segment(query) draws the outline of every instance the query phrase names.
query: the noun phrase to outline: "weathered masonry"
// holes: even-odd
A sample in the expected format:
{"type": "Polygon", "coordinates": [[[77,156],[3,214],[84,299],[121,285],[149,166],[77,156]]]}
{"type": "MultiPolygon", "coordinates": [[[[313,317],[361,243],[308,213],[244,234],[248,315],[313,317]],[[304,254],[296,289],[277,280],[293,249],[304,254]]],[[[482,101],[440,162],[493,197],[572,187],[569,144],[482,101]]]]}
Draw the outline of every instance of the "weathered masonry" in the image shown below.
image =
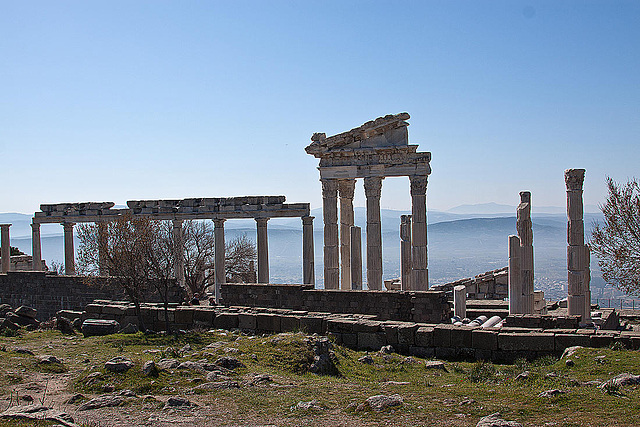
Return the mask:
{"type": "Polygon", "coordinates": [[[417,152],[417,145],[408,145],[407,121],[410,117],[407,112],[378,118],[349,131],[328,137],[323,133],[316,133],[311,137],[312,143],[306,147],[306,152],[320,159],[319,169],[323,192],[324,248],[324,289],[361,289],[361,284],[351,276],[351,228],[354,224],[353,198],[356,179],[363,178],[367,204],[366,254],[367,258],[367,283],[370,290],[382,290],[382,241],[380,215],[380,201],[382,182],[385,177],[409,176],[412,201],[411,230],[411,257],[402,257],[403,271],[410,270],[411,274],[403,275],[402,290],[428,290],[426,194],[427,182],[430,171],[431,152],[417,152]],[[340,200],[340,227],[338,227],[338,196],[340,200]]]}
{"type": "MultiPolygon", "coordinates": [[[[40,223],[61,223],[64,228],[65,262],[65,274],[70,275],[75,274],[73,228],[75,224],[85,222],[102,223],[114,220],[125,215],[145,217],[155,220],[173,220],[173,232],[177,242],[182,240],[182,224],[184,220],[198,220],[209,219],[214,221],[215,253],[215,296],[219,298],[221,285],[225,283],[225,273],[224,256],[225,251],[224,224],[227,219],[254,218],[257,226],[258,283],[269,283],[269,268],[267,223],[270,218],[285,217],[301,217],[303,225],[303,283],[314,285],[313,217],[309,216],[310,208],[308,203],[286,204],[284,196],[250,196],[246,197],[214,198],[193,198],[177,200],[138,200],[128,201],[126,209],[113,209],[114,202],[65,203],[59,204],[44,204],[40,206],[42,212],[36,212],[32,222],[33,270],[42,271],[41,256],[40,223]]],[[[178,281],[183,282],[183,274],[182,257],[176,256],[175,276],[178,281]]]]}

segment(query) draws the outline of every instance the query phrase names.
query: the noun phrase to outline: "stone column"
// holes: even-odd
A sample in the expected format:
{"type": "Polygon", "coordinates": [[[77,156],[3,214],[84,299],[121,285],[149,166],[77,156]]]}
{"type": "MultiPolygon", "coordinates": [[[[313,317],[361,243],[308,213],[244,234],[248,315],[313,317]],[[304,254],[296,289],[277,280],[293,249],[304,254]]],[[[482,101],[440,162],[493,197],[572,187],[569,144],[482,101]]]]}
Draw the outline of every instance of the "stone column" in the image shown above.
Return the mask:
{"type": "Polygon", "coordinates": [[[269,267],[268,244],[267,222],[269,218],[257,218],[255,219],[257,226],[257,247],[258,269],[257,282],[265,284],[269,283],[269,267]]]}
{"type": "Polygon", "coordinates": [[[411,278],[412,272],[412,257],[411,250],[412,252],[411,233],[411,215],[401,215],[400,235],[401,243],[401,290],[412,290],[411,278]]]}
{"type": "Polygon", "coordinates": [[[523,284],[521,276],[521,243],[519,237],[515,235],[510,235],[508,239],[508,286],[509,308],[509,314],[522,314],[522,284],[523,284]]]}
{"type": "Polygon", "coordinates": [[[1,250],[0,254],[1,262],[0,260],[1,270],[2,273],[7,273],[10,269],[10,234],[9,229],[12,224],[0,224],[0,242],[1,250]]]}
{"type": "Polygon", "coordinates": [[[344,290],[351,289],[351,277],[350,259],[351,255],[350,242],[350,238],[351,228],[354,224],[354,216],[353,201],[356,179],[340,179],[338,185],[340,201],[340,276],[340,288],[344,290]]]}
{"type": "Polygon", "coordinates": [[[323,209],[324,231],[324,289],[339,289],[339,258],[338,235],[337,201],[338,181],[330,179],[321,179],[323,194],[323,209]]]}
{"type": "Polygon", "coordinates": [[[466,316],[466,285],[458,285],[453,288],[454,300],[454,315],[458,316],[460,319],[464,319],[466,316]]]}
{"type": "Polygon", "coordinates": [[[569,169],[564,172],[567,195],[567,214],[568,218],[567,233],[567,240],[568,244],[567,253],[568,283],[568,315],[582,315],[582,323],[590,322],[590,271],[588,263],[590,259],[589,249],[584,243],[583,198],[583,186],[585,169],[569,169]]]}
{"type": "Polygon", "coordinates": [[[517,221],[516,226],[520,243],[520,262],[521,276],[520,278],[522,282],[521,293],[522,294],[520,312],[522,314],[533,314],[534,306],[534,263],[533,236],[531,216],[531,193],[523,190],[520,194],[521,201],[517,209],[517,221]]]}
{"type": "Polygon", "coordinates": [[[32,271],[41,271],[42,269],[41,239],[40,230],[40,223],[31,223],[32,231],[32,271]]]}
{"type": "Polygon", "coordinates": [[[224,225],[225,219],[214,219],[214,247],[215,245],[214,254],[214,269],[215,291],[215,298],[216,302],[220,302],[221,294],[220,295],[221,285],[226,283],[225,262],[225,244],[224,225]]]}
{"type": "Polygon", "coordinates": [[[306,216],[302,217],[303,229],[303,284],[310,284],[315,286],[315,273],[314,250],[314,235],[313,224],[314,216],[306,216]]]}
{"type": "MultiPolygon", "coordinates": [[[[185,276],[184,273],[184,239],[182,227],[184,221],[176,219],[173,221],[173,225],[174,255],[173,253],[174,261],[174,276],[179,285],[186,290],[185,276]]],[[[192,293],[188,289],[187,292],[192,293]]]]}
{"type": "Polygon", "coordinates": [[[412,289],[420,291],[428,290],[429,286],[428,275],[427,235],[427,217],[426,202],[427,176],[410,176],[412,204],[412,289]]]}
{"type": "Polygon", "coordinates": [[[63,223],[64,237],[64,246],[65,268],[65,275],[75,275],[75,256],[73,234],[74,223],[63,223]]]}
{"type": "Polygon", "coordinates": [[[382,241],[380,211],[380,201],[382,181],[383,177],[366,177],[364,180],[364,185],[367,202],[367,281],[369,290],[382,290],[382,241]]]}
{"type": "Polygon", "coordinates": [[[98,232],[98,267],[100,276],[109,276],[107,256],[108,245],[107,224],[102,222],[97,224],[98,232]]]}
{"type": "Polygon", "coordinates": [[[362,290],[362,257],[361,234],[361,228],[357,226],[351,226],[350,231],[351,245],[350,249],[351,285],[350,289],[355,290],[362,290]]]}

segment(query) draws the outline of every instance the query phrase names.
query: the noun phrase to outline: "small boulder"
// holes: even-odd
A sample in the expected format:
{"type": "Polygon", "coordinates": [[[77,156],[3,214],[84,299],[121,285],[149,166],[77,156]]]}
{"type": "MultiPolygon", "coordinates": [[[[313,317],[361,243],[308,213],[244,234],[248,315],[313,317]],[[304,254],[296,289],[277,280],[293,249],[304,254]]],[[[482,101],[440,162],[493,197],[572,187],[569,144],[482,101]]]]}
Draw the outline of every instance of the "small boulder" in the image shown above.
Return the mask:
{"type": "Polygon", "coordinates": [[[105,370],[116,373],[122,373],[127,371],[134,366],[134,362],[127,358],[122,356],[118,356],[111,359],[105,363],[105,370]]]}
{"type": "Polygon", "coordinates": [[[73,324],[68,318],[61,316],[57,316],[56,319],[55,324],[55,328],[59,330],[62,334],[68,335],[72,335],[76,333],[75,332],[73,324]]]}
{"type": "Polygon", "coordinates": [[[429,361],[425,361],[424,364],[425,369],[431,369],[442,370],[446,372],[448,372],[445,365],[442,361],[431,360],[429,361]]]}
{"type": "Polygon", "coordinates": [[[226,380],[228,381],[210,382],[204,383],[194,388],[194,390],[223,390],[241,387],[237,381],[226,380]]]}
{"type": "Polygon", "coordinates": [[[21,306],[15,310],[15,313],[20,316],[26,317],[32,319],[36,319],[37,314],[37,310],[31,307],[27,306],[21,306]]]}
{"type": "Polygon", "coordinates": [[[159,371],[154,361],[152,360],[148,360],[150,361],[145,362],[143,366],[142,367],[142,371],[143,375],[150,377],[157,377],[159,373],[159,371]]]}
{"type": "Polygon", "coordinates": [[[395,352],[395,351],[394,347],[390,345],[385,345],[387,346],[382,346],[379,352],[379,353],[384,354],[391,354],[395,352]]]}
{"type": "Polygon", "coordinates": [[[568,358],[570,357],[578,351],[578,350],[584,348],[581,346],[570,346],[572,347],[567,347],[563,352],[561,359],[568,358]]]}
{"type": "Polygon", "coordinates": [[[165,405],[165,410],[166,408],[177,407],[184,407],[195,406],[195,405],[185,398],[175,396],[173,397],[169,397],[165,405]]]}
{"type": "Polygon", "coordinates": [[[245,365],[236,358],[225,356],[227,357],[222,357],[218,358],[215,362],[215,365],[217,365],[221,367],[229,370],[233,370],[240,367],[245,367],[245,365]]]}
{"type": "Polygon", "coordinates": [[[62,364],[62,361],[52,355],[39,355],[41,356],[37,356],[37,363],[40,364],[62,364]]]}
{"type": "Polygon", "coordinates": [[[358,359],[358,362],[365,364],[372,364],[374,363],[374,359],[368,354],[364,356],[363,356],[358,359]]]}
{"type": "Polygon", "coordinates": [[[138,332],[139,331],[138,326],[131,323],[129,323],[119,331],[119,333],[124,334],[134,334],[138,332]]]}
{"type": "Polygon", "coordinates": [[[611,386],[611,385],[620,387],[621,386],[633,385],[640,384],[640,375],[633,375],[629,373],[621,373],[600,385],[600,388],[604,389],[611,386]]]}
{"type": "Polygon", "coordinates": [[[95,319],[86,319],[82,324],[81,328],[82,332],[85,337],[96,336],[101,336],[113,334],[117,333],[120,329],[120,325],[117,321],[113,320],[95,319]]]}
{"type": "Polygon", "coordinates": [[[393,395],[377,395],[367,398],[365,402],[365,406],[367,406],[373,410],[379,412],[387,410],[393,408],[403,406],[404,400],[399,394],[395,394],[393,395]]]}
{"type": "Polygon", "coordinates": [[[180,364],[176,359],[161,359],[157,364],[157,368],[164,370],[172,369],[176,369],[180,364]]]}
{"type": "Polygon", "coordinates": [[[120,396],[107,395],[103,395],[96,398],[92,399],[78,407],[78,411],[83,411],[97,409],[105,407],[114,407],[121,406],[125,402],[124,398],[120,396]]]}
{"type": "Polygon", "coordinates": [[[295,405],[291,406],[290,410],[293,411],[297,410],[308,411],[321,411],[325,409],[317,403],[319,402],[315,399],[310,401],[305,402],[301,401],[299,402],[295,405]]]}
{"type": "Polygon", "coordinates": [[[19,354],[34,355],[34,352],[28,349],[24,348],[16,348],[12,351],[19,354]]]}
{"type": "Polygon", "coordinates": [[[549,389],[551,390],[546,390],[538,394],[538,397],[547,398],[552,398],[557,396],[561,394],[565,394],[567,392],[557,389],[549,389]]]}
{"type": "Polygon", "coordinates": [[[499,413],[494,413],[484,417],[480,419],[476,426],[477,427],[524,427],[520,423],[513,421],[507,421],[501,418],[499,413]]]}

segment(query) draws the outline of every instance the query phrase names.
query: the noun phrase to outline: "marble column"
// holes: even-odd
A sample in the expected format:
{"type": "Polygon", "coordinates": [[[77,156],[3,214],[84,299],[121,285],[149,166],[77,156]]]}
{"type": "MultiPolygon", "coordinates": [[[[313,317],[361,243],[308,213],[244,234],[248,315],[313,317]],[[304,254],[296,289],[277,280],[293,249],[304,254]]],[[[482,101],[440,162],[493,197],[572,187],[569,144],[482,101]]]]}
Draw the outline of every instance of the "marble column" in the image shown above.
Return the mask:
{"type": "Polygon", "coordinates": [[[516,226],[520,243],[520,280],[522,281],[520,314],[533,314],[534,306],[534,263],[533,236],[531,216],[531,193],[527,191],[521,191],[520,196],[521,200],[517,208],[517,219],[516,226]]]}
{"type": "Polygon", "coordinates": [[[221,298],[221,285],[226,283],[225,260],[225,242],[224,225],[225,219],[214,219],[214,259],[215,298],[216,302],[219,303],[221,298]]]}
{"type": "Polygon", "coordinates": [[[383,177],[366,177],[364,181],[367,209],[367,269],[367,281],[369,290],[382,290],[382,276],[383,272],[382,259],[382,241],[380,211],[380,201],[382,182],[383,177]]]}
{"type": "Polygon", "coordinates": [[[184,271],[184,239],[182,226],[184,221],[176,219],[177,220],[173,220],[173,231],[172,229],[174,245],[174,276],[179,285],[190,293],[191,291],[186,289],[186,285],[184,271]]]}
{"type": "Polygon", "coordinates": [[[589,266],[590,256],[588,247],[584,243],[583,196],[583,186],[585,169],[567,169],[564,174],[567,194],[567,214],[568,218],[567,235],[568,302],[568,315],[580,315],[582,323],[590,322],[590,271],[589,266]]]}
{"type": "Polygon", "coordinates": [[[268,240],[267,223],[269,218],[255,218],[257,226],[257,251],[258,267],[257,282],[265,284],[269,283],[269,267],[268,244],[268,240]]]}
{"type": "Polygon", "coordinates": [[[314,237],[313,223],[314,217],[312,216],[302,217],[303,229],[303,284],[310,284],[315,286],[314,237]]]}
{"type": "Polygon", "coordinates": [[[340,179],[338,186],[340,201],[340,231],[339,235],[340,239],[340,288],[344,290],[351,289],[351,277],[350,258],[351,254],[350,243],[350,238],[351,228],[354,224],[354,215],[353,202],[356,179],[340,179]]]}
{"type": "Polygon", "coordinates": [[[464,319],[466,316],[466,285],[458,285],[453,288],[454,300],[454,315],[458,316],[460,319],[464,319]]]}
{"type": "Polygon", "coordinates": [[[0,224],[0,242],[1,250],[0,254],[1,262],[0,260],[1,270],[2,273],[7,273],[10,269],[10,234],[9,229],[12,224],[0,224]]]}
{"type": "Polygon", "coordinates": [[[31,223],[32,231],[32,271],[41,271],[42,269],[41,239],[40,230],[40,223],[31,223]]]}
{"type": "Polygon", "coordinates": [[[412,249],[411,236],[411,215],[401,215],[400,234],[401,245],[400,249],[401,267],[401,290],[412,290],[411,280],[412,270],[412,258],[411,253],[412,249]]]}
{"type": "Polygon", "coordinates": [[[64,246],[65,268],[65,275],[75,275],[75,256],[73,235],[74,223],[63,223],[64,237],[64,246]]]}
{"type": "Polygon", "coordinates": [[[520,238],[515,235],[510,235],[508,239],[508,286],[509,308],[509,314],[522,314],[522,284],[523,284],[521,276],[521,245],[520,238]]]}
{"type": "Polygon", "coordinates": [[[424,291],[429,289],[428,270],[427,239],[427,215],[426,202],[427,176],[410,176],[412,206],[412,290],[424,291]]]}
{"type": "Polygon", "coordinates": [[[357,226],[351,226],[350,231],[351,244],[350,251],[351,285],[350,289],[355,290],[362,290],[362,257],[361,234],[361,228],[357,226]]]}
{"type": "Polygon", "coordinates": [[[108,246],[108,232],[107,227],[109,226],[105,223],[101,222],[97,224],[98,232],[98,268],[100,276],[109,276],[107,256],[108,246]]]}
{"type": "Polygon", "coordinates": [[[323,195],[324,244],[324,289],[339,289],[339,257],[337,203],[338,181],[330,179],[321,179],[323,195]]]}

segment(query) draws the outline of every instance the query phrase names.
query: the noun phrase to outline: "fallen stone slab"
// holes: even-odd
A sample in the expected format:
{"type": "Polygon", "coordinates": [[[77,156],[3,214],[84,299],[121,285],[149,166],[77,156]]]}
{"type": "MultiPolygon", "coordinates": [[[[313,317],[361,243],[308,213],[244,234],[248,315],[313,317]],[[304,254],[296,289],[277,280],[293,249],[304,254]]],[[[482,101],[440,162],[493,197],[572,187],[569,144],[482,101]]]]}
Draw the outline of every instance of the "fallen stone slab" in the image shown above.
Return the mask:
{"type": "Polygon", "coordinates": [[[242,367],[246,366],[240,361],[236,358],[227,356],[223,357],[219,357],[215,362],[215,365],[217,365],[226,369],[231,370],[242,367]]]}
{"type": "Polygon", "coordinates": [[[114,407],[121,406],[125,402],[124,398],[120,396],[108,395],[104,395],[96,398],[92,399],[78,407],[78,411],[83,411],[97,409],[105,407],[114,407]]]}
{"type": "Polygon", "coordinates": [[[19,306],[15,311],[15,313],[21,316],[33,319],[36,319],[37,314],[37,310],[34,308],[27,306],[19,306]]]}
{"type": "Polygon", "coordinates": [[[74,421],[71,416],[63,412],[41,405],[35,405],[14,406],[10,407],[0,414],[0,418],[7,419],[45,420],[56,422],[64,426],[71,427],[79,427],[74,421]]]}
{"type": "Polygon", "coordinates": [[[440,361],[425,361],[424,364],[425,369],[438,369],[447,372],[446,366],[445,366],[444,362],[440,361]]]}
{"type": "Polygon", "coordinates": [[[367,398],[365,402],[365,406],[367,406],[373,410],[379,412],[387,410],[392,408],[399,407],[403,406],[404,400],[400,395],[396,394],[392,395],[377,395],[367,398]]]}
{"type": "Polygon", "coordinates": [[[82,323],[81,330],[85,337],[96,336],[102,336],[107,335],[114,334],[120,330],[120,323],[114,320],[94,319],[87,319],[82,323]]]}
{"type": "Polygon", "coordinates": [[[476,426],[477,427],[524,427],[520,423],[513,421],[507,421],[501,418],[500,417],[500,413],[494,413],[484,417],[480,419],[476,426]]]}
{"type": "Polygon", "coordinates": [[[127,371],[133,367],[134,365],[133,361],[123,356],[118,356],[111,359],[105,363],[105,370],[116,373],[122,373],[127,371]]]}
{"type": "Polygon", "coordinates": [[[181,364],[175,359],[161,359],[157,364],[157,368],[164,370],[171,369],[175,369],[181,364]]]}
{"type": "Polygon", "coordinates": [[[41,356],[37,356],[37,363],[42,364],[62,364],[62,361],[60,360],[56,357],[52,355],[39,355],[41,356]]]}
{"type": "Polygon", "coordinates": [[[204,383],[194,388],[194,390],[222,390],[236,388],[241,387],[237,381],[226,380],[228,381],[210,382],[204,383]]]}
{"type": "Polygon", "coordinates": [[[173,397],[169,397],[169,398],[165,404],[165,410],[166,408],[177,407],[185,407],[194,406],[196,405],[191,402],[185,398],[175,396],[173,397]]]}
{"type": "Polygon", "coordinates": [[[300,401],[295,405],[291,406],[290,410],[293,411],[299,410],[306,411],[322,411],[325,409],[321,406],[320,406],[317,400],[310,400],[312,401],[303,402],[305,401],[300,401]]]}
{"type": "Polygon", "coordinates": [[[615,386],[623,386],[640,384],[640,375],[633,375],[629,373],[622,373],[601,384],[599,387],[603,389],[612,385],[615,386]]]}
{"type": "Polygon", "coordinates": [[[562,390],[556,389],[552,389],[548,390],[545,390],[538,394],[538,397],[548,398],[552,398],[558,396],[558,395],[567,393],[568,392],[562,390]]]}

